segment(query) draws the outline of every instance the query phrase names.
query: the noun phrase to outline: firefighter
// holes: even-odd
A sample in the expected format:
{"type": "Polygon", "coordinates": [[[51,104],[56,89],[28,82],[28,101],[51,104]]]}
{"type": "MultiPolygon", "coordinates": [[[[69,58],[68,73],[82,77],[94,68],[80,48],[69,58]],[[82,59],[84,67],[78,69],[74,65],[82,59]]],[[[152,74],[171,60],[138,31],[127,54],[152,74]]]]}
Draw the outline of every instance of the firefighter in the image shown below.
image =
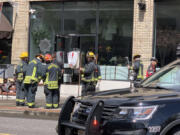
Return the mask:
{"type": "Polygon", "coordinates": [[[55,109],[59,107],[59,80],[61,75],[61,71],[58,65],[57,64],[52,62],[53,59],[51,55],[50,54],[46,54],[45,56],[45,60],[47,65],[46,66],[46,73],[44,85],[44,91],[46,98],[46,109],[50,109],[55,108],[55,109]]]}
{"type": "Polygon", "coordinates": [[[16,106],[24,106],[25,104],[25,93],[23,85],[23,81],[25,76],[25,72],[28,64],[28,53],[26,52],[22,52],[20,56],[21,62],[19,65],[18,64],[15,71],[16,83],[16,106]]]}
{"type": "Polygon", "coordinates": [[[132,68],[131,66],[130,69],[132,69],[134,73],[134,81],[139,81],[143,80],[143,66],[142,62],[140,58],[141,58],[141,55],[137,54],[138,55],[134,55],[133,60],[132,68]]]}
{"type": "Polygon", "coordinates": [[[80,70],[81,74],[82,86],[82,94],[80,95],[85,96],[89,94],[93,94],[95,91],[96,86],[97,82],[98,73],[101,73],[97,71],[99,70],[97,69],[99,69],[97,65],[94,60],[95,58],[95,56],[93,52],[88,52],[86,56],[88,62],[83,69],[81,66],[80,70]]]}
{"type": "Polygon", "coordinates": [[[146,74],[146,77],[148,77],[155,73],[156,72],[156,68],[158,60],[154,57],[153,57],[150,59],[151,63],[148,67],[146,74]]]}
{"type": "Polygon", "coordinates": [[[24,85],[25,91],[27,94],[27,104],[29,108],[34,108],[35,106],[35,97],[39,81],[41,80],[42,74],[43,76],[42,70],[43,66],[42,68],[43,55],[39,54],[40,55],[36,55],[36,57],[31,61],[29,63],[26,70],[26,75],[24,81],[24,85]]]}

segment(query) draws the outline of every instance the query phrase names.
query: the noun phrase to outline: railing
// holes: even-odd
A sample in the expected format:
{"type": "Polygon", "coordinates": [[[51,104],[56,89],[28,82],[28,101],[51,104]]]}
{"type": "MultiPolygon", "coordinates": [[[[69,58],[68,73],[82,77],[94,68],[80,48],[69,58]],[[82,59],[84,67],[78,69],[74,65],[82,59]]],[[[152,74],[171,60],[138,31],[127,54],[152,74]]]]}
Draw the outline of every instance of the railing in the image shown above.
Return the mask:
{"type": "Polygon", "coordinates": [[[11,64],[0,64],[0,78],[13,78],[14,76],[15,65],[11,64]]]}
{"type": "Polygon", "coordinates": [[[122,66],[100,66],[101,74],[103,80],[122,80],[127,81],[128,79],[128,67],[122,66]]]}

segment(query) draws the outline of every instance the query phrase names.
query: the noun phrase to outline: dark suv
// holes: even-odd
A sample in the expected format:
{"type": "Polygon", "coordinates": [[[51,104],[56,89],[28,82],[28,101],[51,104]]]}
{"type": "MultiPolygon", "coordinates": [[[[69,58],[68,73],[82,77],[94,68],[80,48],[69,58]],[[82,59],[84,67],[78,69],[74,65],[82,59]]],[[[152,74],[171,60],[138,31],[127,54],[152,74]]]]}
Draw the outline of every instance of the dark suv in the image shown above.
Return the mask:
{"type": "Polygon", "coordinates": [[[180,135],[180,60],[177,60],[172,63],[166,66],[156,73],[150,77],[144,80],[133,93],[130,89],[123,89],[100,92],[95,94],[96,95],[86,97],[82,99],[79,98],[69,97],[66,102],[62,108],[59,119],[58,126],[58,131],[59,135],[180,135]]]}

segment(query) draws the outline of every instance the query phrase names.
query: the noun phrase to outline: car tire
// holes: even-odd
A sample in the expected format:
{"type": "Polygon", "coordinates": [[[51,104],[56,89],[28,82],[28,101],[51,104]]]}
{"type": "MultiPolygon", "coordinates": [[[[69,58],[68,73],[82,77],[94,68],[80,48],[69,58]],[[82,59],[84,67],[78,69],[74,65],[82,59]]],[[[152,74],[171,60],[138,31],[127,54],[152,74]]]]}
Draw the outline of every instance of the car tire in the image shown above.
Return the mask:
{"type": "Polygon", "coordinates": [[[170,134],[173,135],[180,135],[180,127],[176,127],[178,128],[173,129],[170,134]]]}

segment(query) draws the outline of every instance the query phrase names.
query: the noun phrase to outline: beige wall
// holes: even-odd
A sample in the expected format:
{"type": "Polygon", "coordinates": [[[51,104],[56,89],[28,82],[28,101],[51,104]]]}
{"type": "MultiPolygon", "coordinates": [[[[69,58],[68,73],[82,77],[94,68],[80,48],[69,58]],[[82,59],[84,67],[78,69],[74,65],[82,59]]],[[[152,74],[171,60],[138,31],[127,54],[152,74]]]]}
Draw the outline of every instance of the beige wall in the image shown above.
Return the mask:
{"type": "Polygon", "coordinates": [[[140,0],[134,0],[134,17],[133,34],[133,55],[136,54],[140,54],[142,55],[142,59],[144,66],[144,72],[146,71],[147,67],[148,66],[150,62],[149,61],[152,56],[153,44],[153,24],[154,4],[154,0],[145,0],[146,2],[146,10],[144,11],[140,11],[138,5],[138,1],[140,0]]]}

